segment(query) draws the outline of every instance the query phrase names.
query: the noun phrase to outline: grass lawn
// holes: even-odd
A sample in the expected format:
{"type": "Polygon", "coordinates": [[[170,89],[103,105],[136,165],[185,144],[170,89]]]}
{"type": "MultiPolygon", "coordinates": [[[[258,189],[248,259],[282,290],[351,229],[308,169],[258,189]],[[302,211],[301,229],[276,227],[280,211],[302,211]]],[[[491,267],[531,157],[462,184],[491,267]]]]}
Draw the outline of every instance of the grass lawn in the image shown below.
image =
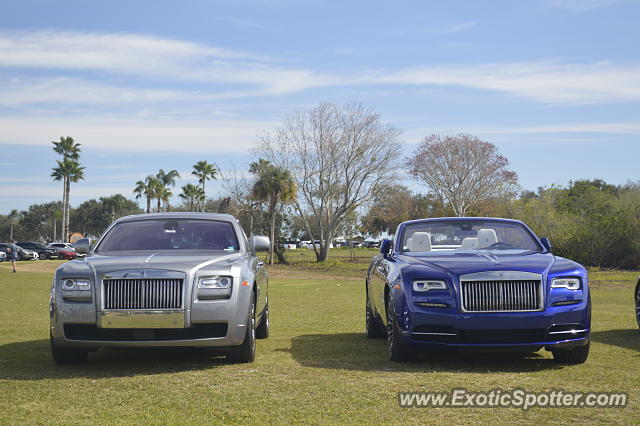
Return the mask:
{"type": "Polygon", "coordinates": [[[561,366],[553,362],[551,354],[543,351],[525,358],[493,354],[433,355],[412,363],[400,364],[387,361],[385,341],[364,338],[364,296],[363,273],[374,250],[356,249],[357,259],[350,263],[348,250],[336,249],[323,267],[312,263],[313,251],[298,250],[288,253],[292,266],[270,266],[271,338],[258,341],[256,363],[231,366],[224,359],[193,350],[103,350],[90,354],[88,363],[80,366],[55,366],[49,353],[47,300],[52,273],[59,261],[19,262],[19,273],[11,274],[9,263],[0,263],[0,423],[290,423],[514,423],[640,423],[640,333],[634,319],[633,293],[637,272],[595,271],[591,274],[593,299],[593,341],[589,360],[581,366],[561,366]],[[532,392],[558,388],[570,391],[628,391],[631,403],[625,408],[533,408],[525,412],[516,408],[398,408],[397,391],[446,391],[461,387],[477,392],[499,388],[523,388],[532,392]]]}

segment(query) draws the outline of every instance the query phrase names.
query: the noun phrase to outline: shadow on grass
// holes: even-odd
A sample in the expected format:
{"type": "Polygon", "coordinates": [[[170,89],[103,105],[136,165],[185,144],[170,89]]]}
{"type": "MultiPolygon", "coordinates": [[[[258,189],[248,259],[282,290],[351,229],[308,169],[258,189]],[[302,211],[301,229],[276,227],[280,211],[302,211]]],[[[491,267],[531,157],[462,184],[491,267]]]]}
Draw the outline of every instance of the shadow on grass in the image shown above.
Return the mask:
{"type": "Polygon", "coordinates": [[[594,342],[607,344],[633,350],[640,352],[640,330],[633,328],[635,329],[621,329],[592,332],[591,337],[594,342]]]}
{"type": "Polygon", "coordinates": [[[188,348],[120,349],[101,349],[96,352],[90,352],[88,362],[83,364],[58,366],[52,361],[48,339],[37,340],[11,343],[0,345],[0,379],[23,380],[36,380],[51,379],[128,377],[138,375],[147,375],[197,370],[202,370],[228,363],[224,357],[208,350],[188,348]]]}
{"type": "Polygon", "coordinates": [[[522,354],[524,353],[485,352],[461,353],[454,351],[421,352],[416,361],[403,363],[392,362],[387,359],[386,339],[367,339],[362,333],[344,333],[342,334],[319,334],[295,336],[292,340],[291,349],[279,349],[290,353],[297,362],[304,366],[319,368],[371,371],[441,372],[471,372],[482,373],[505,372],[519,372],[523,373],[562,368],[550,358],[542,356],[542,352],[522,354]]]}

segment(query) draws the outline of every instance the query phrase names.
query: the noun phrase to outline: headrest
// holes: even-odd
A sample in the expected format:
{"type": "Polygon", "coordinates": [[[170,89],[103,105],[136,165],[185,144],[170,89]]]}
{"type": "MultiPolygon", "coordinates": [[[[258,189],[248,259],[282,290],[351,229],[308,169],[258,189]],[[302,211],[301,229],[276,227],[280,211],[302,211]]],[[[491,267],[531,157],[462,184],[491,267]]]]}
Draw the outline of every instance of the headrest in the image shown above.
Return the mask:
{"type": "Polygon", "coordinates": [[[476,250],[478,247],[478,239],[476,238],[471,237],[467,237],[462,240],[461,245],[461,250],[476,250]]]}
{"type": "Polygon", "coordinates": [[[431,237],[429,233],[425,232],[414,232],[412,236],[408,242],[409,250],[413,252],[424,252],[431,251],[431,237]]]}
{"type": "Polygon", "coordinates": [[[491,229],[479,229],[477,235],[477,245],[479,249],[486,248],[498,242],[495,230],[491,229]]]}

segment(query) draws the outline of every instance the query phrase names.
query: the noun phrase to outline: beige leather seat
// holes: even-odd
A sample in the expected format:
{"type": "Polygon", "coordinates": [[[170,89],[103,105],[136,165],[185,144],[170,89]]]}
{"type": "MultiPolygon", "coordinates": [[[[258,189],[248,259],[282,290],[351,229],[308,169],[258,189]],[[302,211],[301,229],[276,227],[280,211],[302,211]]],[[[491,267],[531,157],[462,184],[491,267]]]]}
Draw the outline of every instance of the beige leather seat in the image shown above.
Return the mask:
{"type": "Polygon", "coordinates": [[[497,237],[495,230],[491,229],[479,229],[477,236],[477,245],[478,249],[486,248],[498,242],[497,237]]]}
{"type": "Polygon", "coordinates": [[[467,237],[462,240],[460,250],[477,250],[478,246],[478,239],[473,237],[467,237]]]}
{"type": "Polygon", "coordinates": [[[426,252],[431,251],[431,237],[429,233],[425,232],[414,232],[411,238],[408,242],[409,250],[413,252],[426,252]]]}

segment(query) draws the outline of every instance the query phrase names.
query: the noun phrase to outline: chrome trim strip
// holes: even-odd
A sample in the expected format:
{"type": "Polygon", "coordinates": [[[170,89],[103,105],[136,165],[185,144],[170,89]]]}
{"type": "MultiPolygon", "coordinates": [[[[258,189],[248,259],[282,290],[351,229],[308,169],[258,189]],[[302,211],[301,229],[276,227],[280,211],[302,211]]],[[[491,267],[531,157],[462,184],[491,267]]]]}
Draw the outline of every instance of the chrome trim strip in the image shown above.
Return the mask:
{"type": "Polygon", "coordinates": [[[419,335],[429,335],[448,336],[457,336],[457,334],[455,333],[445,333],[427,332],[412,332],[412,334],[419,335]]]}
{"type": "Polygon", "coordinates": [[[589,330],[587,329],[584,329],[580,330],[574,330],[562,331],[548,332],[548,334],[575,334],[579,333],[586,332],[589,330]]]}

